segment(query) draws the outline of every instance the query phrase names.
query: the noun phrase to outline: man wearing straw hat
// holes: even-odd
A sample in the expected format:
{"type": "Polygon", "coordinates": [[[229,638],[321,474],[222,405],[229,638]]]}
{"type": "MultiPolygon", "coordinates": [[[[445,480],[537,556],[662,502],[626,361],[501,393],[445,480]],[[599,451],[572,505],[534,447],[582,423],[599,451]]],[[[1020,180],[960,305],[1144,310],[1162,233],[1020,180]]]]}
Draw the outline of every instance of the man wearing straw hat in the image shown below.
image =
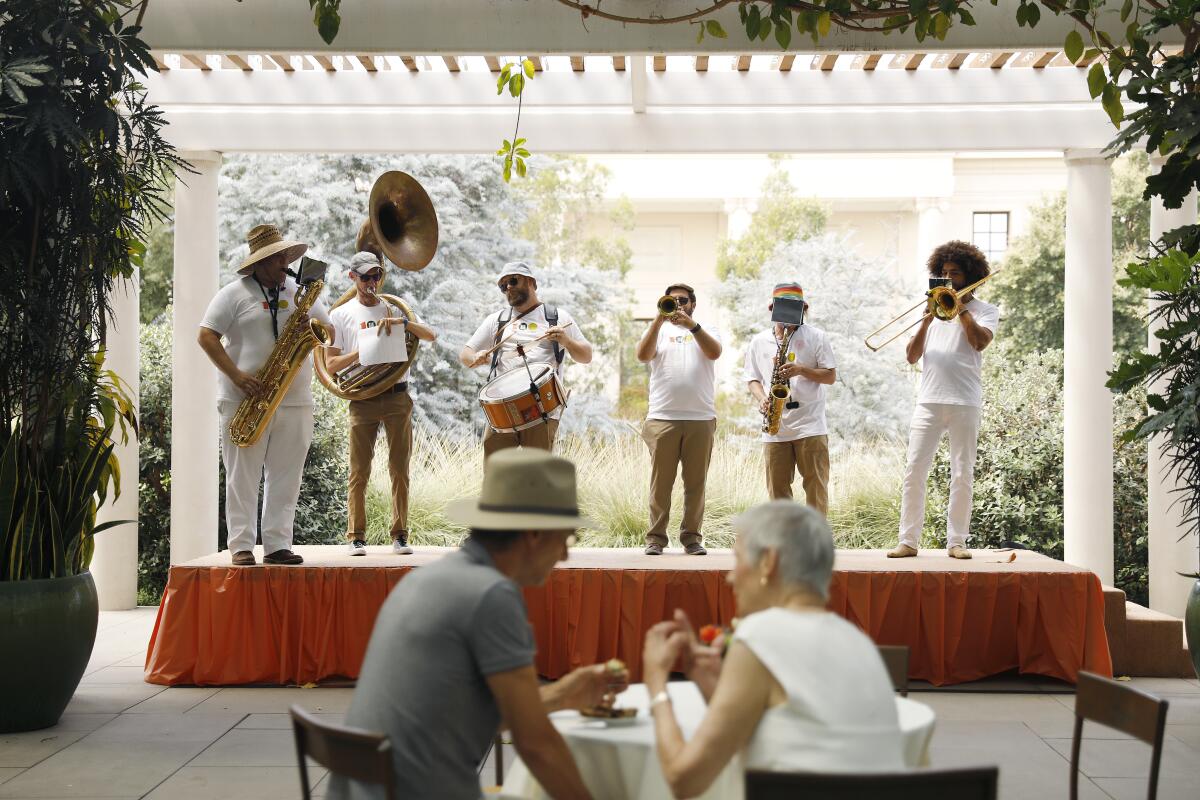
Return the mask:
{"type": "MultiPolygon", "coordinates": [[[[535,645],[521,589],[544,584],[556,563],[566,559],[576,528],[592,524],[579,513],[574,464],[533,447],[500,451],[486,460],[481,495],[451,503],[446,512],[452,520],[469,527],[470,533],[461,549],[407,575],[390,594],[377,617],[345,724],[386,733],[390,739],[398,797],[476,800],[481,794],[477,770],[502,723],[511,732],[517,751],[549,797],[589,798],[569,749],[546,715],[553,710],[594,706],[623,688],[628,676],[597,664],[579,668],[554,683],[540,686],[534,667],[535,645]]],[[[381,798],[375,787],[332,776],[329,798],[381,798]]]]}
{"type": "MultiPolygon", "coordinates": [[[[295,309],[296,281],[287,274],[287,266],[305,253],[309,245],[284,239],[275,225],[266,224],[253,227],[247,237],[250,252],[237,271],[243,277],[223,287],[213,298],[201,322],[198,343],[218,370],[218,400],[222,456],[226,474],[226,517],[229,547],[234,565],[255,565],[254,547],[259,526],[258,511],[259,483],[264,482],[261,524],[264,564],[295,565],[304,560],[292,551],[293,528],[304,463],[313,433],[312,364],[306,359],[259,440],[250,447],[239,447],[230,440],[229,425],[243,397],[265,391],[256,374],[270,357],[278,337],[295,309]]],[[[320,300],[311,307],[311,315],[327,324],[331,321],[324,303],[320,300]]]]}
{"type": "Polygon", "coordinates": [[[776,433],[762,432],[768,494],[771,499],[792,499],[792,484],[797,471],[802,478],[806,503],[823,514],[827,514],[829,463],[827,428],[825,414],[825,388],[836,380],[836,366],[832,349],[825,332],[803,322],[808,306],[799,283],[776,284],[770,306],[772,327],[753,336],[746,353],[744,376],[764,418],[767,413],[769,392],[776,369],[789,390],[776,433]]]}

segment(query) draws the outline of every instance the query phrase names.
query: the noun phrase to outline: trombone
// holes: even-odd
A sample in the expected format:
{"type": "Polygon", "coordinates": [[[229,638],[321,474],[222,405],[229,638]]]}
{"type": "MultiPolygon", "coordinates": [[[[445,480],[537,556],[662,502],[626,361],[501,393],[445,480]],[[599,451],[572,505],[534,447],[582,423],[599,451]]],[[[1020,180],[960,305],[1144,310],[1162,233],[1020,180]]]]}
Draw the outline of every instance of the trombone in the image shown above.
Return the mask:
{"type": "Polygon", "coordinates": [[[865,338],[864,343],[872,352],[876,352],[897,339],[929,316],[945,321],[950,321],[956,318],[962,310],[961,298],[970,293],[994,276],[997,272],[993,272],[978,281],[957,291],[950,286],[937,286],[927,291],[926,299],[896,316],[874,331],[865,338]],[[873,344],[872,340],[922,306],[926,309],[925,313],[880,344],[873,344]]]}

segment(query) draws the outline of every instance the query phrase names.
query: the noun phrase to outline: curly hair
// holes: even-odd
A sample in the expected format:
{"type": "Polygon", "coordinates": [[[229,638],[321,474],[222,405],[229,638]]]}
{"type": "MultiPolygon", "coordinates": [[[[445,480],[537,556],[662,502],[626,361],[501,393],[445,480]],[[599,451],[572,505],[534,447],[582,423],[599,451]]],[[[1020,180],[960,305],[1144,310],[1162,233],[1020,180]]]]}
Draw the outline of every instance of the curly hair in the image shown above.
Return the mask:
{"type": "Polygon", "coordinates": [[[936,277],[942,276],[943,265],[948,262],[955,264],[963,270],[968,284],[975,283],[988,275],[990,271],[986,256],[975,245],[959,240],[953,240],[936,247],[927,261],[927,268],[930,275],[936,277]]]}

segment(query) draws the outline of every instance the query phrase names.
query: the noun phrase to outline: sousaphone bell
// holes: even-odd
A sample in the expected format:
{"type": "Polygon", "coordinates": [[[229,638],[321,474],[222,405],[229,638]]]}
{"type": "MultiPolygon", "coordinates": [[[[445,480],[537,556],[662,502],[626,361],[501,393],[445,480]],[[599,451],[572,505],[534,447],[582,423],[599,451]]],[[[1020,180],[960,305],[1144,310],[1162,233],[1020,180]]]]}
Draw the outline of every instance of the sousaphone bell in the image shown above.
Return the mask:
{"type": "MultiPolygon", "coordinates": [[[[419,271],[429,264],[436,253],[439,236],[437,216],[431,200],[418,181],[404,172],[390,171],[380,176],[373,185],[368,203],[368,218],[359,229],[355,244],[355,250],[375,253],[407,271],[419,271]]],[[[384,393],[403,378],[416,357],[420,342],[411,332],[405,332],[408,361],[364,367],[358,364],[334,375],[328,368],[324,348],[315,348],[313,356],[317,377],[330,392],[342,399],[355,400],[369,399],[384,393]]],[[[378,294],[380,300],[411,321],[421,321],[416,313],[400,298],[391,294],[378,294]]],[[[354,297],[357,291],[352,287],[338,299],[332,308],[337,308],[354,297]]]]}

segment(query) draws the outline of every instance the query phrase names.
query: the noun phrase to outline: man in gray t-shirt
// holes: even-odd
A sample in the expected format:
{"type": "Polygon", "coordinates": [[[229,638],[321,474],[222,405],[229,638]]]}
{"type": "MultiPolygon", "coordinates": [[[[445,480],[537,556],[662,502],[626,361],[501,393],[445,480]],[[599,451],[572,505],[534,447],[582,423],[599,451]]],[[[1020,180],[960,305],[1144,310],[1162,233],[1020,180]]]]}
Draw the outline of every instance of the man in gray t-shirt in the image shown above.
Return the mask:
{"type": "MultiPolygon", "coordinates": [[[[578,512],[573,464],[543,451],[521,448],[498,452],[486,462],[482,496],[452,504],[447,513],[472,530],[462,549],[405,577],[387,599],[377,618],[346,723],[357,728],[385,732],[391,741],[399,797],[476,800],[481,794],[477,770],[501,724],[511,731],[518,753],[547,792],[557,798],[589,797],[568,749],[546,715],[552,709],[591,706],[624,685],[626,675],[612,676],[602,664],[580,668],[554,683],[539,688],[533,664],[536,649],[520,587],[542,584],[558,561],[565,559],[574,529],[588,523],[578,512]]],[[[332,775],[328,795],[332,800],[382,798],[382,790],[332,775]]]]}

